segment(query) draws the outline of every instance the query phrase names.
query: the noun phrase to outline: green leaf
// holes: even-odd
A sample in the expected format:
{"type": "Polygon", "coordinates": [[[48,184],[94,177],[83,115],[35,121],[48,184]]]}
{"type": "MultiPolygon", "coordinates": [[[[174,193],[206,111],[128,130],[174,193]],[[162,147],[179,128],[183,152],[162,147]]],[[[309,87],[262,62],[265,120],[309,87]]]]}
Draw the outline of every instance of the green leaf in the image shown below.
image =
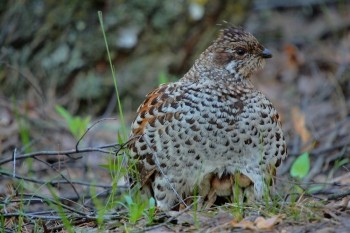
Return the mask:
{"type": "Polygon", "coordinates": [[[57,112],[67,121],[65,122],[70,122],[72,119],[72,117],[69,112],[62,107],[58,105],[55,106],[57,112]]]}
{"type": "Polygon", "coordinates": [[[130,196],[126,196],[124,197],[129,207],[130,206],[133,204],[133,201],[131,197],[130,196]]]}
{"type": "Polygon", "coordinates": [[[325,188],[325,185],[321,184],[316,184],[318,185],[314,185],[308,188],[306,191],[308,194],[313,194],[318,192],[325,188]]]}
{"type": "Polygon", "coordinates": [[[350,159],[346,158],[341,160],[336,160],[334,166],[335,169],[337,169],[345,165],[346,163],[347,165],[350,161],[350,159]]]}
{"type": "Polygon", "coordinates": [[[155,200],[152,196],[149,200],[149,208],[151,209],[155,209],[155,200]]]}
{"type": "Polygon", "coordinates": [[[309,153],[307,152],[305,152],[299,156],[293,163],[290,172],[291,176],[296,178],[301,179],[305,178],[308,174],[310,169],[310,162],[309,153]]]}
{"type": "Polygon", "coordinates": [[[87,129],[90,121],[91,121],[91,117],[89,116],[82,118],[78,116],[75,117],[70,114],[67,110],[60,106],[56,105],[56,110],[65,120],[69,130],[73,136],[77,139],[80,139],[87,129]]]}
{"type": "Polygon", "coordinates": [[[158,78],[158,83],[160,84],[164,84],[169,82],[169,78],[165,72],[160,72],[158,78]]]}

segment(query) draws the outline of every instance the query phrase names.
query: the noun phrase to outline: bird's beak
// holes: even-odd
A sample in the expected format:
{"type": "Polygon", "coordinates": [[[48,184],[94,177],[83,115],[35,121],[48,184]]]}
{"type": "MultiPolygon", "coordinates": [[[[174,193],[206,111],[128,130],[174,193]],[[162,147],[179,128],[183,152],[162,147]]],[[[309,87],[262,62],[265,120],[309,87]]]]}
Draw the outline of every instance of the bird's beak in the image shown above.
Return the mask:
{"type": "Polygon", "coordinates": [[[262,58],[271,58],[272,56],[272,54],[268,49],[264,48],[263,52],[260,54],[262,58]]]}

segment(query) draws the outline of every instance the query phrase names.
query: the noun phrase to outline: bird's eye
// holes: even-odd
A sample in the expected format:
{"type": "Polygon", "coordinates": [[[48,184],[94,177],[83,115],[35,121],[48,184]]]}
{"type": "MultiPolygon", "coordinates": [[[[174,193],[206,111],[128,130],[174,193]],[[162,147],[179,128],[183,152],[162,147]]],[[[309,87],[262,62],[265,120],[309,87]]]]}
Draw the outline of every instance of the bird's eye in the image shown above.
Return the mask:
{"type": "Polygon", "coordinates": [[[239,56],[243,56],[246,52],[246,50],[242,48],[238,48],[237,50],[236,48],[236,52],[239,56]]]}

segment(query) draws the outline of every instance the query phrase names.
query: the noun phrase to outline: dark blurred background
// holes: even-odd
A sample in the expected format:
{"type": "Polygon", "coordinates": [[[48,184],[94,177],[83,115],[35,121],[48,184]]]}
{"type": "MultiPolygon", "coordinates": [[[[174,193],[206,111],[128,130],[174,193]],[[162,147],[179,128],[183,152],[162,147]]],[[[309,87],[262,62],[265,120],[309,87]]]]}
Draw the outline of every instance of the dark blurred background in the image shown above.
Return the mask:
{"type": "MultiPolygon", "coordinates": [[[[20,137],[20,131],[24,124],[28,131],[32,149],[52,149],[73,148],[75,143],[67,133],[62,117],[55,111],[55,105],[64,106],[72,115],[90,116],[94,119],[118,116],[114,86],[97,12],[102,10],[104,23],[113,62],[116,69],[119,89],[128,126],[135,115],[136,110],[146,94],[162,82],[178,80],[187,71],[195,59],[216,37],[224,22],[242,26],[256,36],[262,44],[273,52],[273,58],[268,61],[265,69],[254,76],[253,81],[259,89],[269,97],[281,114],[291,155],[296,155],[311,144],[322,147],[349,140],[346,135],[349,131],[350,87],[350,2],[345,0],[288,0],[284,1],[274,0],[237,1],[181,0],[171,1],[143,0],[97,0],[87,1],[69,0],[63,1],[45,0],[1,0],[0,8],[0,156],[8,155],[16,148],[23,148],[23,141],[20,137]]],[[[120,123],[118,119],[109,123],[93,136],[91,143],[104,142],[115,142],[120,123]]]]}

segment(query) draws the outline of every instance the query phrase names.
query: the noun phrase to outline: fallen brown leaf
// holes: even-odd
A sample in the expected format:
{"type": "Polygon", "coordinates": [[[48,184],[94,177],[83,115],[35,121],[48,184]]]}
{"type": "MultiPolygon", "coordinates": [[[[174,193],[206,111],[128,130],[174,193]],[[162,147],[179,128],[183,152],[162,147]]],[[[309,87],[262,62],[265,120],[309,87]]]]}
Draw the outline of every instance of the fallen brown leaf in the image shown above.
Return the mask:
{"type": "Polygon", "coordinates": [[[241,220],[240,222],[236,222],[234,219],[232,222],[231,220],[231,225],[235,228],[248,229],[252,230],[256,230],[257,229],[254,224],[253,222],[245,220],[241,220]]]}
{"type": "Polygon", "coordinates": [[[297,107],[293,107],[292,112],[292,116],[294,127],[296,131],[300,136],[304,145],[308,142],[310,141],[311,135],[307,128],[306,129],[305,118],[305,114],[297,107]]]}
{"type": "Polygon", "coordinates": [[[254,222],[246,220],[241,220],[243,221],[238,222],[234,220],[231,221],[231,225],[235,228],[247,229],[252,230],[271,230],[273,227],[281,222],[282,222],[282,215],[277,215],[266,219],[262,217],[257,217],[254,222]]]}
{"type": "Polygon", "coordinates": [[[348,209],[349,204],[350,200],[350,198],[347,196],[346,196],[340,200],[336,201],[333,201],[327,204],[326,206],[330,208],[331,209],[335,209],[343,211],[347,209],[348,209]]]}
{"type": "Polygon", "coordinates": [[[268,230],[274,228],[272,227],[276,225],[281,222],[282,222],[282,219],[280,215],[277,215],[270,218],[266,219],[262,217],[258,217],[254,222],[256,226],[259,230],[268,230]]]}

